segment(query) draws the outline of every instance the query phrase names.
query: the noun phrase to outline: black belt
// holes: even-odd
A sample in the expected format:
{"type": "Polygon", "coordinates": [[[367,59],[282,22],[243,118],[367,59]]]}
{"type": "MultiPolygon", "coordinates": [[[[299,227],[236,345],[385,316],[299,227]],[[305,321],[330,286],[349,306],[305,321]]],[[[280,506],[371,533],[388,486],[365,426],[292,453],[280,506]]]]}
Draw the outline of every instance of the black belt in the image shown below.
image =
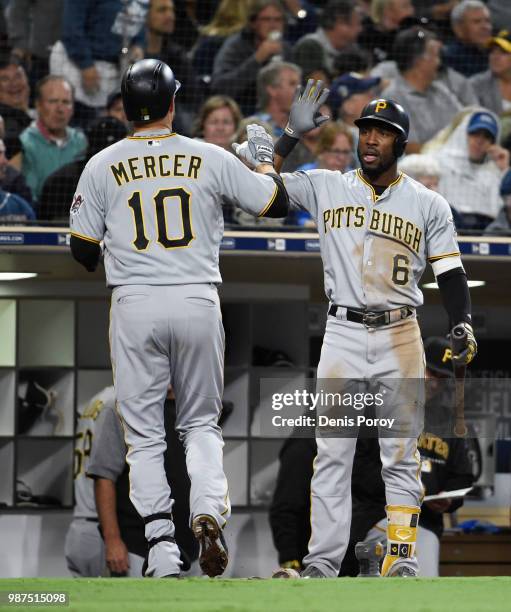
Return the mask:
{"type": "Polygon", "coordinates": [[[97,523],[99,522],[98,518],[86,517],[85,516],[85,520],[89,522],[93,522],[97,523]]]}
{"type": "MultiPolygon", "coordinates": [[[[415,310],[408,306],[397,309],[385,311],[362,311],[346,308],[346,320],[365,325],[366,327],[375,328],[390,324],[391,323],[401,319],[405,319],[413,315],[415,310]],[[392,319],[392,313],[398,314],[397,318],[392,319]]],[[[334,304],[330,306],[327,315],[336,316],[337,310],[342,307],[334,304]]]]}

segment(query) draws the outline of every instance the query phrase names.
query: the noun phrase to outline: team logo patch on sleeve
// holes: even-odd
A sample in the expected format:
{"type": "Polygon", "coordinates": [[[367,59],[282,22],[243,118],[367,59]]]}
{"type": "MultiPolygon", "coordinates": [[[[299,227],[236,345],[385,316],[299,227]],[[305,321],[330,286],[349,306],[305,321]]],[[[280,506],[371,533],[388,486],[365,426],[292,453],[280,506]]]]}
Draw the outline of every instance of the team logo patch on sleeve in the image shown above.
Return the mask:
{"type": "Polygon", "coordinates": [[[71,205],[70,212],[72,215],[76,215],[79,211],[84,202],[84,200],[81,194],[75,194],[73,201],[71,205]]]}

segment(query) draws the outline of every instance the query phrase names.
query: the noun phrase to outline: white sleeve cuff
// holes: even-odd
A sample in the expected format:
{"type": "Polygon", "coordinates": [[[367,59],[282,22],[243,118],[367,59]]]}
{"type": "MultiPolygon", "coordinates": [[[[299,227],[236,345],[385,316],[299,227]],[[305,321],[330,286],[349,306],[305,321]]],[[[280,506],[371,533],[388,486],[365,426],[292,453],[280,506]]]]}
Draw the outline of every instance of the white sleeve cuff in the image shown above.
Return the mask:
{"type": "Polygon", "coordinates": [[[432,268],[436,279],[440,275],[452,269],[463,267],[460,256],[451,256],[449,257],[442,258],[436,261],[432,262],[432,268]]]}

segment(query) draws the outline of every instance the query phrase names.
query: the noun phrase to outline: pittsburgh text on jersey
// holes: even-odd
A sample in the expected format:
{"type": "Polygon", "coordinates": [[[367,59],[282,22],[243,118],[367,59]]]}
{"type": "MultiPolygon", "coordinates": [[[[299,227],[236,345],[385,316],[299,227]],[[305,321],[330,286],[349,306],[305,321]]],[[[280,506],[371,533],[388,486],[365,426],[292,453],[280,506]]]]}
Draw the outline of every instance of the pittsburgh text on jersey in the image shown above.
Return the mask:
{"type": "MultiPolygon", "coordinates": [[[[423,233],[417,226],[410,221],[399,216],[391,213],[373,209],[370,218],[368,226],[369,231],[391,238],[405,245],[418,255],[420,246],[423,233]]],[[[323,213],[323,223],[325,236],[329,230],[345,228],[361,228],[366,227],[366,217],[367,211],[365,206],[357,206],[345,205],[340,207],[325,210],[323,213]]]]}

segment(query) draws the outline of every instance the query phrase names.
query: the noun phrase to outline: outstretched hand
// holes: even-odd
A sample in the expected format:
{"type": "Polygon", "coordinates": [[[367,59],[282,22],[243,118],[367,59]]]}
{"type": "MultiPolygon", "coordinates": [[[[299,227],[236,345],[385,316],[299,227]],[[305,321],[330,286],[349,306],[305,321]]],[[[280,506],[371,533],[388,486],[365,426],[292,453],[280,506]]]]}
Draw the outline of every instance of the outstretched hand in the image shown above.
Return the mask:
{"type": "Polygon", "coordinates": [[[285,133],[294,138],[298,139],[304,134],[328,121],[330,117],[321,114],[320,108],[326,100],[330,92],[324,86],[322,81],[318,80],[309,79],[305,88],[301,86],[297,88],[291,108],[288,122],[285,129],[285,133]]]}
{"type": "Polygon", "coordinates": [[[255,124],[251,124],[247,126],[247,141],[241,144],[233,142],[232,147],[238,157],[248,165],[251,169],[261,164],[268,164],[273,165],[274,147],[273,139],[265,130],[262,126],[255,124]]]}

